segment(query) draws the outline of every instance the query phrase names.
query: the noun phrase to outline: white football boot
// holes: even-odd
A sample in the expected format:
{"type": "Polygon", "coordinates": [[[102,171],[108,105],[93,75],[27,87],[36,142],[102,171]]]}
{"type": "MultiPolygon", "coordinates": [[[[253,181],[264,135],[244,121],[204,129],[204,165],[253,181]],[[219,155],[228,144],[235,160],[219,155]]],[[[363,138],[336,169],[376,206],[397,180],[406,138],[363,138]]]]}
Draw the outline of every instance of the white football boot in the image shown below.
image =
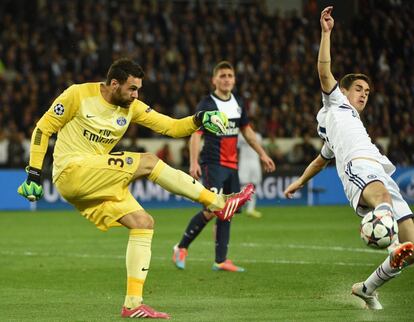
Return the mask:
{"type": "Polygon", "coordinates": [[[378,294],[375,290],[373,293],[369,295],[364,292],[364,287],[363,282],[359,282],[361,283],[357,283],[352,286],[352,295],[354,295],[364,300],[367,309],[376,310],[381,310],[384,308],[381,304],[378,299],[378,294]]]}

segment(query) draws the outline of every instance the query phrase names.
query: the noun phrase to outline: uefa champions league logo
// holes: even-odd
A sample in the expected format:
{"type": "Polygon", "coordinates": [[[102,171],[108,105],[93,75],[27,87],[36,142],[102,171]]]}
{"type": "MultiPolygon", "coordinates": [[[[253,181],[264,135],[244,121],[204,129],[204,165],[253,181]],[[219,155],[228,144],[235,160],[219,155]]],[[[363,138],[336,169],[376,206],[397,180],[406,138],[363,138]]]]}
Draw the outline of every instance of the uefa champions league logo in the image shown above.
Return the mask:
{"type": "Polygon", "coordinates": [[[400,189],[400,191],[405,200],[410,203],[414,202],[414,170],[413,170],[406,172],[401,175],[397,178],[396,177],[396,182],[398,185],[400,189]]]}

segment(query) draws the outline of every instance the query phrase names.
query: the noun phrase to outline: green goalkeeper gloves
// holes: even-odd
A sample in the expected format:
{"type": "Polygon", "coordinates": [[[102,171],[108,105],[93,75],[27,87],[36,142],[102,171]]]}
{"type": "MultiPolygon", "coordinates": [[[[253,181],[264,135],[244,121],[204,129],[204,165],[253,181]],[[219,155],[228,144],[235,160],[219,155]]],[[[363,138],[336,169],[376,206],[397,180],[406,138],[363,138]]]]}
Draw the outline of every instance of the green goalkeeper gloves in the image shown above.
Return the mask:
{"type": "Polygon", "coordinates": [[[36,201],[42,198],[43,194],[43,189],[40,180],[41,174],[41,170],[34,168],[28,166],[27,168],[26,166],[26,172],[28,173],[28,177],[18,188],[17,192],[22,196],[26,198],[31,202],[36,201]]]}
{"type": "Polygon", "coordinates": [[[197,121],[203,125],[205,129],[215,134],[222,134],[226,133],[226,129],[228,126],[228,120],[227,116],[224,112],[216,111],[199,111],[195,116],[197,121]]]}

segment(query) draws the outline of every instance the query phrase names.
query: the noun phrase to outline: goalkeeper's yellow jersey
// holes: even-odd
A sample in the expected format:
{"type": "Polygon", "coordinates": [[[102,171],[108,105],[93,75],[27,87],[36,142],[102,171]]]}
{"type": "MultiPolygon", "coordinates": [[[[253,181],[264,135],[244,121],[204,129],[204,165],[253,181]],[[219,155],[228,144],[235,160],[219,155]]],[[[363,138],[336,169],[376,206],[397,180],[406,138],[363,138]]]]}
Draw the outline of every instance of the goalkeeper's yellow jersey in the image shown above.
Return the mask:
{"type": "Polygon", "coordinates": [[[86,155],[100,155],[109,153],[112,149],[123,136],[131,122],[137,123],[153,130],[158,133],[174,137],[183,137],[189,135],[198,129],[192,116],[177,120],[157,112],[141,101],[135,99],[128,109],[113,105],[107,102],[103,97],[100,90],[101,83],[87,83],[71,86],[55,99],[52,105],[39,121],[32,135],[30,159],[30,166],[41,169],[44,157],[47,150],[49,138],[52,134],[57,132],[57,139],[54,150],[53,181],[57,179],[62,170],[71,162],[82,159],[86,155]]]}

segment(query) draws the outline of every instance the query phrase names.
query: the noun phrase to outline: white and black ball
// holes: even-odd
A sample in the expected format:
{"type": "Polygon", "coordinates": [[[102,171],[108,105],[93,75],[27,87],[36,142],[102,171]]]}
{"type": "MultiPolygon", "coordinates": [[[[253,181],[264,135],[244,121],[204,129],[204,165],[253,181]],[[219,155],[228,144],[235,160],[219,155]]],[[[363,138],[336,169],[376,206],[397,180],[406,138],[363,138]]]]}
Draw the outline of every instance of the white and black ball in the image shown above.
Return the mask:
{"type": "Polygon", "coordinates": [[[363,241],[370,247],[383,249],[388,247],[398,239],[398,224],[390,211],[382,209],[383,210],[372,211],[365,215],[361,222],[360,230],[360,234],[363,241]]]}

